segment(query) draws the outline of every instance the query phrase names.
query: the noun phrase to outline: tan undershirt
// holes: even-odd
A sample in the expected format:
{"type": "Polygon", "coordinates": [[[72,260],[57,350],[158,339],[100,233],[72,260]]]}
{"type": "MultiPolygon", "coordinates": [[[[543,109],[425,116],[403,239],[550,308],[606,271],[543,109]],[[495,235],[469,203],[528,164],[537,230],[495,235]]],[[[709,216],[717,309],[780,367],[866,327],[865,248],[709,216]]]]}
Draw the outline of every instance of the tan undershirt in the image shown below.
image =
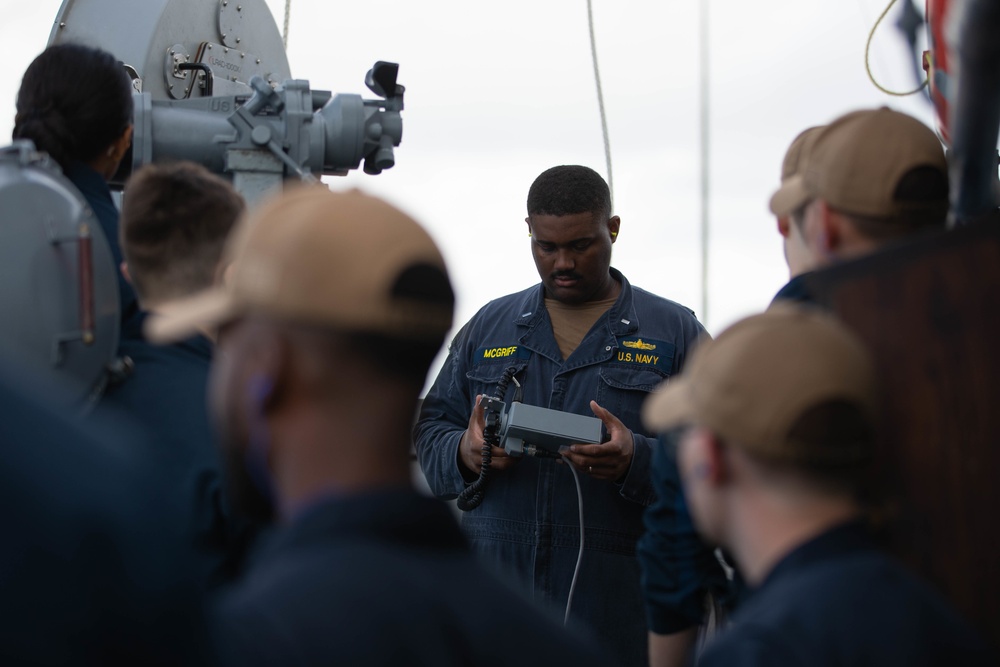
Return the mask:
{"type": "Polygon", "coordinates": [[[555,338],[564,360],[568,359],[600,317],[616,302],[617,297],[591,302],[580,305],[568,305],[545,297],[544,302],[550,317],[555,338]]]}

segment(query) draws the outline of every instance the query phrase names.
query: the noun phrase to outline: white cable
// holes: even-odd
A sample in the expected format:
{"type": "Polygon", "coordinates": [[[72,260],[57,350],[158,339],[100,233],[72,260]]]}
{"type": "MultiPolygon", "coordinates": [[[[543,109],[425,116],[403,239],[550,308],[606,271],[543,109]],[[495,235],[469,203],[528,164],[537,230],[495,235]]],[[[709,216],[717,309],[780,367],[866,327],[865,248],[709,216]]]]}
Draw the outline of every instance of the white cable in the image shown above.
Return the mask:
{"type": "Polygon", "coordinates": [[[283,45],[287,52],[291,9],[291,0],[286,0],[285,5],[283,37],[283,45]]]}
{"type": "Polygon", "coordinates": [[[584,523],[583,500],[582,491],[578,473],[572,463],[567,457],[563,456],[564,461],[571,471],[575,481],[578,499],[580,538],[579,552],[567,599],[564,618],[564,626],[568,624],[571,611],[572,602],[581,566],[584,549],[584,523]]]}
{"type": "Polygon", "coordinates": [[[611,154],[608,129],[598,62],[592,7],[592,0],[587,0],[587,7],[589,31],[594,72],[600,113],[608,182],[612,204],[612,213],[614,209],[614,192],[612,168],[611,154]]]}
{"type": "Polygon", "coordinates": [[[709,12],[709,0],[701,0],[699,19],[699,65],[700,149],[701,257],[701,311],[699,315],[700,321],[707,324],[709,302],[710,184],[711,173],[710,166],[710,107],[709,12]]]}

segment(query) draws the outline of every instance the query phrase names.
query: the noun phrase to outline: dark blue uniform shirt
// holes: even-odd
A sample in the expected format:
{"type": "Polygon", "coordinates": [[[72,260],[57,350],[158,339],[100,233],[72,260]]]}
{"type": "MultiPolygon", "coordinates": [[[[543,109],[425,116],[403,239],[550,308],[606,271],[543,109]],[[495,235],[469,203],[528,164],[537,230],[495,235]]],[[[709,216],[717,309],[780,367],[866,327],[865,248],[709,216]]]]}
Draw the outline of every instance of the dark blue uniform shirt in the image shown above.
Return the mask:
{"type": "Polygon", "coordinates": [[[884,554],[877,550],[860,524],[852,523],[839,526],[799,546],[782,559],[735,614],[733,625],[706,648],[698,666],[851,667],[927,667],[945,665],[979,666],[997,664],[983,643],[936,594],[884,554]]]}
{"type": "Polygon", "coordinates": [[[190,517],[190,533],[192,541],[203,558],[208,585],[213,586],[233,578],[238,571],[254,531],[247,521],[229,511],[221,481],[221,458],[215,443],[208,415],[206,392],[213,345],[206,337],[198,335],[171,345],[162,346],[149,343],[144,337],[143,328],[147,315],[141,312],[123,324],[119,353],[130,358],[135,366],[132,373],[123,380],[109,387],[101,402],[101,408],[123,411],[148,430],[165,471],[172,479],[175,503],[190,517]]]}
{"type": "Polygon", "coordinates": [[[205,650],[203,613],[189,548],[184,543],[178,515],[162,500],[169,494],[160,470],[147,459],[147,443],[119,423],[94,418],[81,424],[45,404],[57,389],[33,387],[31,377],[2,364],[0,371],[0,520],[0,665],[201,665],[205,650]]]}
{"type": "Polygon", "coordinates": [[[120,316],[123,324],[138,314],[138,302],[133,287],[124,278],[119,268],[124,259],[119,240],[119,212],[113,201],[107,181],[91,167],[81,162],[71,162],[63,172],[82,194],[97,218],[105,236],[115,263],[114,271],[117,276],[120,301],[120,316]]]}
{"type": "Polygon", "coordinates": [[[810,293],[806,284],[806,278],[810,274],[806,273],[792,277],[779,291],[772,300],[772,304],[779,301],[789,301],[803,303],[814,303],[814,296],[810,293]]]}
{"type": "Polygon", "coordinates": [[[646,510],[644,519],[647,530],[639,542],[638,552],[642,570],[642,584],[649,630],[658,634],[671,634],[704,622],[706,595],[712,594],[716,602],[728,608],[735,601],[735,587],[728,579],[713,550],[704,543],[697,533],[686,504],[677,468],[675,431],[653,450],[652,477],[657,500],[646,510]]]}
{"type": "Polygon", "coordinates": [[[447,505],[408,489],[390,489],[362,494],[327,498],[310,507],[274,536],[274,541],[258,555],[247,577],[220,601],[214,617],[223,667],[349,665],[353,666],[502,667],[609,665],[589,641],[571,634],[493,578],[474,559],[447,505]]]}

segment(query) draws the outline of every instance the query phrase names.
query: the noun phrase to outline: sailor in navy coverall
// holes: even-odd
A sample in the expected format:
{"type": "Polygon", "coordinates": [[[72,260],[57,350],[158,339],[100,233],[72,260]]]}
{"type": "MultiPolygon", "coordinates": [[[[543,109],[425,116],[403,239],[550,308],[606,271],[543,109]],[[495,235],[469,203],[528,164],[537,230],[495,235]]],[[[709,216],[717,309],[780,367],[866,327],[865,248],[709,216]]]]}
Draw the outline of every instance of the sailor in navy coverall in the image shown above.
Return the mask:
{"type": "MultiPolygon", "coordinates": [[[[468,464],[463,447],[471,449],[473,461],[482,447],[463,444],[468,434],[476,430],[474,409],[478,395],[493,395],[504,370],[512,366],[523,389],[523,403],[603,419],[609,440],[605,445],[575,446],[598,455],[569,454],[581,474],[585,528],[583,556],[570,619],[598,636],[626,666],[647,664],[647,633],[635,546],[643,531],[643,510],[655,498],[649,474],[655,438],[641,426],[639,411],[648,392],[681,369],[688,349],[706,332],[689,309],[634,286],[610,264],[611,245],[618,235],[620,219],[611,215],[604,179],[585,167],[557,167],[542,174],[528,195],[529,231],[542,284],[488,303],[465,325],[452,342],[446,362],[424,400],[414,435],[421,466],[434,493],[443,498],[456,498],[479,473],[468,464]],[[609,304],[566,358],[550,311],[561,306],[586,306],[604,300],[609,304]],[[623,455],[604,453],[623,442],[623,455]]],[[[539,604],[561,609],[566,605],[581,540],[574,478],[564,461],[551,458],[508,459],[497,447],[483,504],[462,516],[462,528],[481,557],[493,567],[521,583],[539,604]]]]}

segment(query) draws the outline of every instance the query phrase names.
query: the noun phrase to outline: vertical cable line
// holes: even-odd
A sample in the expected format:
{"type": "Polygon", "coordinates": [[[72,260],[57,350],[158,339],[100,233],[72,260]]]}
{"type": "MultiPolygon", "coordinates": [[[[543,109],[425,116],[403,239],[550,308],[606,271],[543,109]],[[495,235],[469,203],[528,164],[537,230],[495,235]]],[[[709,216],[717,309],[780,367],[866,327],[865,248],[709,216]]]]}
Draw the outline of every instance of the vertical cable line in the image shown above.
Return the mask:
{"type": "Polygon", "coordinates": [[[287,51],[290,21],[291,7],[291,0],[286,0],[285,5],[283,33],[283,46],[287,51]]]}
{"type": "Polygon", "coordinates": [[[589,30],[591,49],[600,115],[609,188],[612,202],[612,213],[614,202],[614,189],[611,154],[606,114],[599,69],[592,8],[592,0],[587,0],[587,9],[589,30]]]}
{"type": "Polygon", "coordinates": [[[571,612],[573,599],[578,580],[581,565],[584,552],[584,539],[585,535],[583,502],[582,491],[579,475],[572,463],[566,456],[562,456],[567,466],[573,475],[577,493],[580,533],[580,544],[576,563],[567,599],[564,615],[564,626],[568,625],[571,612]]]}
{"type": "Polygon", "coordinates": [[[699,5],[700,50],[699,59],[700,81],[700,183],[701,205],[701,303],[700,320],[705,324],[708,318],[709,264],[709,207],[710,185],[709,84],[709,0],[700,0],[699,5]]]}

